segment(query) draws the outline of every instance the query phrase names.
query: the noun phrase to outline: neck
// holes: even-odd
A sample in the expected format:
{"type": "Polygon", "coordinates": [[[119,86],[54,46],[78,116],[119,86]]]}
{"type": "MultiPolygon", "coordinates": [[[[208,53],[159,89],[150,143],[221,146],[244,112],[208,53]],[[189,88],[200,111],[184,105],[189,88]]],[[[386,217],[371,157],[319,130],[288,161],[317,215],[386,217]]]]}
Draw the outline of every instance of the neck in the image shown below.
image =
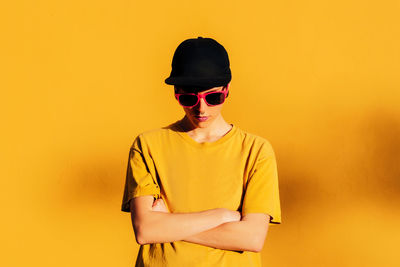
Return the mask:
{"type": "Polygon", "coordinates": [[[185,114],[184,118],[179,121],[180,126],[184,129],[185,133],[186,132],[193,137],[197,137],[204,138],[214,136],[221,136],[225,134],[230,130],[232,126],[228,123],[226,122],[222,116],[222,115],[218,116],[215,120],[206,126],[204,127],[197,127],[191,123],[189,119],[188,119],[185,114]]]}

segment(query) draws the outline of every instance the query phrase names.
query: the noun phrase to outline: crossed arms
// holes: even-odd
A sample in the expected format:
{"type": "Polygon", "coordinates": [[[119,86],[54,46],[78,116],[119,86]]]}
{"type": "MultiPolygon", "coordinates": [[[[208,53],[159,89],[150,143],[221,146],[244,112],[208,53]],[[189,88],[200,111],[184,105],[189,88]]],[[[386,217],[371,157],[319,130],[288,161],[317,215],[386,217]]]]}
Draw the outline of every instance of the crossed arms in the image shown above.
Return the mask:
{"type": "Polygon", "coordinates": [[[250,213],[242,217],[239,212],[223,208],[212,209],[198,212],[188,213],[170,213],[161,199],[154,201],[152,195],[134,197],[130,202],[130,207],[133,226],[137,243],[139,244],[162,243],[178,241],[184,241],[221,249],[240,251],[244,251],[261,252],[267,233],[270,219],[268,214],[260,213],[250,213]]]}

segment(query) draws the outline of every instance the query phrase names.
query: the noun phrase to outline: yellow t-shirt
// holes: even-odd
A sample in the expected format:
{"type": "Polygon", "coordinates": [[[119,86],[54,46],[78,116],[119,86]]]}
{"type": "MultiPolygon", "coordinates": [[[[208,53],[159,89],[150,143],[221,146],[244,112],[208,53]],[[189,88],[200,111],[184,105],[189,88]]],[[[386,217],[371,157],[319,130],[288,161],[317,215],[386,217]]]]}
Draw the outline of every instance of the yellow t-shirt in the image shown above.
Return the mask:
{"type": "MultiPolygon", "coordinates": [[[[148,195],[163,199],[170,212],[195,212],[217,208],[224,208],[241,211],[242,216],[248,213],[265,213],[273,217],[269,224],[281,224],[281,215],[276,161],[273,149],[267,140],[256,135],[248,133],[233,125],[231,130],[217,141],[212,142],[198,143],[179,127],[176,122],[166,127],[147,131],[140,134],[135,138],[130,150],[126,178],[125,188],[121,211],[130,212],[129,201],[134,197],[148,195]]],[[[245,251],[235,251],[219,249],[183,241],[169,243],[141,245],[137,259],[136,266],[171,266],[176,267],[187,266],[196,267],[225,266],[229,267],[240,266],[261,266],[261,260],[260,253],[245,251]]]]}

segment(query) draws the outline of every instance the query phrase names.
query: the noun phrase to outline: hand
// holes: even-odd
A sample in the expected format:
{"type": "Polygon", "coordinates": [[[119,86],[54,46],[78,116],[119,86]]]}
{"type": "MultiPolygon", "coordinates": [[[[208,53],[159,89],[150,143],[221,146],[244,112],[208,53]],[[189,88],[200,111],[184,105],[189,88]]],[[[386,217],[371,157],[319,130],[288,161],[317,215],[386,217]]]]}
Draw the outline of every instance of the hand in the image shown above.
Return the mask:
{"type": "Polygon", "coordinates": [[[158,211],[161,212],[170,213],[164,202],[162,198],[160,198],[156,200],[153,202],[152,210],[154,211],[158,211]]]}

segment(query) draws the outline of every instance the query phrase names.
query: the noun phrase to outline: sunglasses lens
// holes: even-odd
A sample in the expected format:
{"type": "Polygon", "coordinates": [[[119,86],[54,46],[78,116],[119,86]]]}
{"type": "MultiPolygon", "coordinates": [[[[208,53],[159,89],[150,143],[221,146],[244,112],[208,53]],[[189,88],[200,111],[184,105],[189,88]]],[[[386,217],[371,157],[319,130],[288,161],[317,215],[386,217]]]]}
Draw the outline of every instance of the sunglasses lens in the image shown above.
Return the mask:
{"type": "Polygon", "coordinates": [[[218,92],[213,93],[209,94],[205,97],[207,102],[211,105],[218,105],[223,103],[225,99],[225,97],[224,93],[218,92]]]}
{"type": "Polygon", "coordinates": [[[181,105],[186,106],[192,106],[196,104],[197,100],[198,99],[196,95],[180,95],[179,97],[179,101],[181,105]]]}

